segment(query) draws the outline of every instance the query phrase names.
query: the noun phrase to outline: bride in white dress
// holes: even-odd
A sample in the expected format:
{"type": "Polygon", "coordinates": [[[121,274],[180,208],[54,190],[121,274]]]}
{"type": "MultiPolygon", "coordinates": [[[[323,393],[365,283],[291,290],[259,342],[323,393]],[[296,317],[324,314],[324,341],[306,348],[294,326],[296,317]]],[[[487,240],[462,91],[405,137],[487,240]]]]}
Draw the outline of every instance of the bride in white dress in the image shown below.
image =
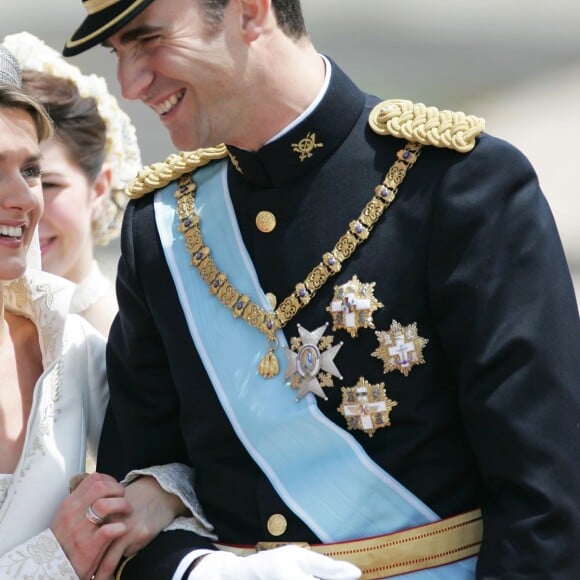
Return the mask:
{"type": "Polygon", "coordinates": [[[87,476],[69,493],[69,481],[84,469],[86,448],[97,445],[108,395],[105,377],[104,337],[80,316],[68,314],[75,286],[68,281],[33,267],[34,257],[30,250],[43,207],[39,140],[50,137],[51,123],[44,109],[14,85],[18,74],[0,45],[0,285],[0,367],[3,373],[0,382],[0,578],[41,579],[110,578],[122,556],[132,555],[164,528],[179,527],[210,533],[210,527],[200,514],[192,517],[184,505],[196,514],[195,498],[188,485],[190,475],[179,466],[160,466],[130,476],[143,475],[127,486],[108,476],[96,473],[87,476]]]}
{"type": "Polygon", "coordinates": [[[95,256],[95,245],[104,246],[117,237],[126,201],[124,189],[141,167],[141,159],[134,126],[109,91],[104,79],[95,75],[83,75],[78,68],[65,61],[62,55],[31,34],[23,32],[5,37],[3,43],[19,62],[22,69],[22,86],[46,107],[55,125],[55,136],[41,146],[43,157],[43,187],[45,206],[39,227],[43,269],[71,280],[76,286],[70,312],[81,314],[106,337],[118,309],[112,282],[101,270],[95,256]]]}

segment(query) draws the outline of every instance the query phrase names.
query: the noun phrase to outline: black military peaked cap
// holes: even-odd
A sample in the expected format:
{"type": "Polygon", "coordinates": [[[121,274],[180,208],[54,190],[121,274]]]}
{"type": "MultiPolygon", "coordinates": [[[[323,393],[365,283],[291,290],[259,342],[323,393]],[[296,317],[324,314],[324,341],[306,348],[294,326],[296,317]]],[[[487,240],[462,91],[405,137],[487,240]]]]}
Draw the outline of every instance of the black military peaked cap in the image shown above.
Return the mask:
{"type": "Polygon", "coordinates": [[[66,43],[63,52],[63,56],[72,56],[80,53],[102,42],[124,26],[147,7],[154,0],[83,0],[82,3],[88,15],[80,26],[66,43]]]}

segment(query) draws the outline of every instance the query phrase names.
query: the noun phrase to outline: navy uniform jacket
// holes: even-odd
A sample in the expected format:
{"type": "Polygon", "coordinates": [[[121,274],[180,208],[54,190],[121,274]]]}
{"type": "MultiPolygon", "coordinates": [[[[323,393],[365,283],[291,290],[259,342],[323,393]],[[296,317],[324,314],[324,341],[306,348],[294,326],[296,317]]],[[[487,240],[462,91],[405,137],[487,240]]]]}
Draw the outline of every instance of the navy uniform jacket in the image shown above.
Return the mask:
{"type": "MultiPolygon", "coordinates": [[[[391,426],[377,430],[372,438],[362,431],[351,431],[372,458],[443,518],[481,506],[484,520],[484,538],[478,564],[478,578],[580,578],[580,356],[580,325],[573,287],[553,219],[528,160],[509,144],[483,133],[470,154],[426,145],[401,187],[397,198],[356,253],[284,330],[287,337],[297,336],[296,322],[311,331],[332,319],[326,309],[332,300],[334,287],[357,276],[362,283],[375,282],[375,296],[384,306],[372,314],[376,330],[388,330],[393,319],[404,325],[416,323],[419,335],[430,340],[423,352],[426,364],[414,366],[407,377],[398,371],[383,374],[383,362],[369,354],[379,347],[373,328],[360,329],[357,339],[342,330],[329,333],[345,343],[334,360],[344,379],[325,391],[329,400],[316,399],[319,407],[334,423],[347,428],[340,412],[341,386],[354,386],[361,375],[372,383],[385,382],[387,395],[399,403],[391,412],[391,426]]],[[[120,312],[109,335],[108,362],[111,401],[102,438],[98,468],[121,478],[129,469],[171,462],[191,463],[196,469],[195,490],[222,543],[251,544],[265,540],[318,542],[312,532],[287,508],[236,437],[221,408],[190,337],[159,240],[154,219],[153,193],[129,204],[124,221],[117,287],[120,312]],[[283,514],[288,522],[287,532],[274,538],[265,525],[271,514],[283,514]]],[[[264,290],[282,299],[292,292],[359,214],[406,142],[373,133],[366,120],[377,99],[361,92],[335,65],[329,90],[316,111],[286,135],[253,154],[230,147],[243,173],[230,164],[228,180],[242,235],[264,290]],[[302,162],[290,146],[310,134],[322,145],[302,162]],[[274,213],[278,224],[272,233],[260,233],[254,220],[261,209],[274,213]]],[[[127,566],[123,577],[171,577],[177,561],[191,547],[208,547],[207,540],[183,533],[164,533],[127,566]]]]}

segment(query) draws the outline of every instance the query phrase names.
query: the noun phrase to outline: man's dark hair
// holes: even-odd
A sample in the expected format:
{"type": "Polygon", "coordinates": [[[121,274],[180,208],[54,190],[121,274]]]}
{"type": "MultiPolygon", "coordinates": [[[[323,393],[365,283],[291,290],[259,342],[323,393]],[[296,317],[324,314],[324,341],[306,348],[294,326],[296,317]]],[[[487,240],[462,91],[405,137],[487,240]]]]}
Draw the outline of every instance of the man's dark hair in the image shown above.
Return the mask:
{"type": "MultiPolygon", "coordinates": [[[[285,34],[291,38],[297,40],[307,35],[300,0],[272,0],[272,4],[278,25],[285,34]]],[[[200,4],[203,10],[210,31],[217,29],[222,22],[225,7],[230,0],[200,0],[200,4]]]]}

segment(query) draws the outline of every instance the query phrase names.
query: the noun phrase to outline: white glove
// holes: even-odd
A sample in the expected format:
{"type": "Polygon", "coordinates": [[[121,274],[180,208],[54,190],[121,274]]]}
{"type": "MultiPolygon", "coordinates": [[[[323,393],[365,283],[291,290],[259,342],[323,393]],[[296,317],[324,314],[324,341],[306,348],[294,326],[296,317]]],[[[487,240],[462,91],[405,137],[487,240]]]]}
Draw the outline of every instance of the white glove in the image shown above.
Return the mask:
{"type": "Polygon", "coordinates": [[[361,571],[353,565],[347,562],[338,561],[304,548],[289,545],[274,549],[261,551],[250,556],[240,557],[228,552],[213,552],[204,556],[189,575],[188,580],[311,580],[315,579],[328,580],[358,580],[361,576],[361,571]]]}

